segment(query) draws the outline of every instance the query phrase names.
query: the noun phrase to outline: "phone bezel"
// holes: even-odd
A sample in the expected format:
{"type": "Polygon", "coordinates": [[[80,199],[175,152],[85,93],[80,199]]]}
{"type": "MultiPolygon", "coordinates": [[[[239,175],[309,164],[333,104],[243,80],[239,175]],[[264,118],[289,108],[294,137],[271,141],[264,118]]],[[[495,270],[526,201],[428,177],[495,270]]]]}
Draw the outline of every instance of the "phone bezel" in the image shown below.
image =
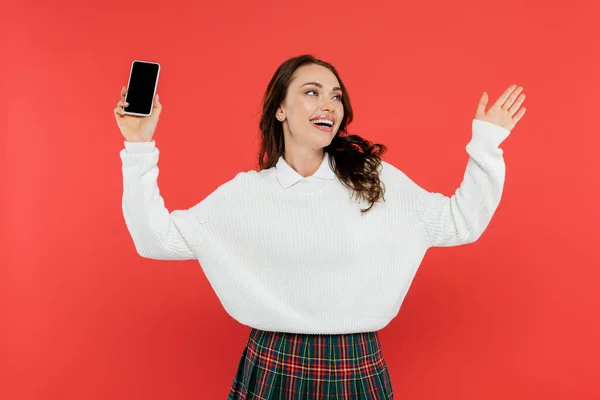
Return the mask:
{"type": "Polygon", "coordinates": [[[127,85],[127,92],[125,101],[127,101],[127,95],[129,91],[129,87],[134,66],[136,62],[150,64],[154,64],[158,66],[158,70],[154,84],[154,87],[152,101],[150,109],[150,113],[147,114],[137,113],[126,111],[126,108],[124,108],[124,114],[129,115],[146,117],[151,115],[154,107],[154,101],[156,94],[157,88],[161,67],[159,63],[150,61],[136,59],[132,61],[130,72],[127,85]]]}

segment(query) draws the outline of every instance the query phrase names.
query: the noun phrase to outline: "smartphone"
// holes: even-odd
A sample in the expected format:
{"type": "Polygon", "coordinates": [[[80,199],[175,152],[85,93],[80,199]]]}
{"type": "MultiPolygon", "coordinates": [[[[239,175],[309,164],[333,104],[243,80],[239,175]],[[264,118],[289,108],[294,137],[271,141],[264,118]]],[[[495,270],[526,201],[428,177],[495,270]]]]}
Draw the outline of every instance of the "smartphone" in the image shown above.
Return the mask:
{"type": "Polygon", "coordinates": [[[124,113],[128,115],[143,116],[149,116],[152,112],[160,71],[160,63],[138,60],[133,60],[131,67],[125,100],[129,105],[124,108],[124,113]]]}

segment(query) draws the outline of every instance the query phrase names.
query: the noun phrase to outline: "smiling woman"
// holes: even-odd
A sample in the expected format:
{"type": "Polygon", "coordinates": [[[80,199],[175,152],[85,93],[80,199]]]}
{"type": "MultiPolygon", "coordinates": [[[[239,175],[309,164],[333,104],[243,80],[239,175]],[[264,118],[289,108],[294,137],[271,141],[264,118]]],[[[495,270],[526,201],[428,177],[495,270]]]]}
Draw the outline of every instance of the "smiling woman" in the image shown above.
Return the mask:
{"type": "MultiPolygon", "coordinates": [[[[371,143],[356,135],[344,135],[353,115],[350,99],[344,84],[333,66],[310,55],[302,55],[283,62],[276,71],[266,90],[260,127],[262,136],[259,159],[260,171],[267,171],[275,165],[281,173],[282,185],[287,188],[305,177],[327,177],[331,179],[334,172],[342,183],[362,199],[366,199],[372,203],[363,213],[367,212],[383,195],[382,183],[379,179],[378,169],[385,146],[371,143]]],[[[254,328],[239,361],[238,368],[231,386],[228,399],[322,399],[326,398],[347,399],[393,399],[393,392],[387,366],[383,357],[377,331],[360,332],[348,334],[307,334],[283,332],[254,328]]]]}
{"type": "Polygon", "coordinates": [[[157,184],[159,151],[152,137],[162,106],[158,98],[152,115],[137,123],[121,115],[125,92],[113,113],[126,140],[120,153],[123,167],[123,215],[138,254],[146,258],[165,260],[197,259],[227,313],[243,325],[253,327],[229,391],[229,400],[324,399],[393,400],[394,394],[377,332],[389,324],[397,314],[428,248],[456,246],[476,242],[490,223],[502,196],[505,174],[503,151],[500,146],[525,111],[519,109],[525,94],[514,84],[487,110],[487,94],[481,97],[472,125],[472,136],[465,148],[469,156],[463,180],[452,196],[426,191],[396,167],[380,158],[386,147],[346,133],[353,114],[347,90],[333,67],[306,54],[283,62],[267,86],[260,125],[262,136],[259,161],[261,169],[241,172],[189,209],[168,211],[157,184]],[[368,209],[349,200],[352,190],[372,203],[368,209]],[[384,202],[376,202],[383,196],[384,184],[388,186],[384,202]]]}
{"type": "Polygon", "coordinates": [[[259,165],[261,170],[273,167],[282,157],[289,166],[304,177],[312,175],[319,166],[327,153],[327,160],[342,184],[352,191],[359,200],[367,200],[371,205],[366,209],[361,209],[361,213],[368,212],[384,196],[385,186],[379,179],[379,170],[381,163],[381,157],[387,149],[385,145],[372,143],[357,135],[348,135],[347,128],[353,118],[353,112],[348,91],[334,66],[311,55],[305,54],[284,61],[275,72],[267,87],[263,100],[262,116],[260,121],[261,141],[259,156],[259,165]]]}

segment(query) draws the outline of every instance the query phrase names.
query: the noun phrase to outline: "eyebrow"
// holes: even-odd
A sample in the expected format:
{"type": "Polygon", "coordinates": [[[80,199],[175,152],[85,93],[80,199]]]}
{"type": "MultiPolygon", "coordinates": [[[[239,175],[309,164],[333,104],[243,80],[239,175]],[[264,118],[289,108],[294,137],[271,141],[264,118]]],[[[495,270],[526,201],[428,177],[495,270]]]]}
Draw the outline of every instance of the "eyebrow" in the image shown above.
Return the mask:
{"type": "MultiPolygon", "coordinates": [[[[323,85],[317,82],[308,82],[300,86],[301,87],[308,85],[314,85],[322,89],[323,87],[323,85]]],[[[337,90],[341,91],[342,89],[339,87],[335,87],[332,89],[333,91],[337,90]]]]}

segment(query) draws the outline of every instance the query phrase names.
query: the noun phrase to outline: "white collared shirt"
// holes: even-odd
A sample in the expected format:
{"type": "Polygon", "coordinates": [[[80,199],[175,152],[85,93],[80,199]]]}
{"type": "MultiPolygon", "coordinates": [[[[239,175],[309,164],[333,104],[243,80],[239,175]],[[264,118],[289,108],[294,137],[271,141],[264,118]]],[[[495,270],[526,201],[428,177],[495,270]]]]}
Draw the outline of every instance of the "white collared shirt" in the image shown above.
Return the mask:
{"type": "MultiPolygon", "coordinates": [[[[283,156],[280,156],[275,166],[277,173],[277,178],[281,185],[285,189],[305,179],[306,179],[291,167],[288,165],[283,156]]],[[[334,170],[330,167],[329,162],[330,155],[324,151],[323,159],[320,166],[317,170],[311,177],[317,178],[328,179],[330,180],[336,177],[334,170]]]]}

